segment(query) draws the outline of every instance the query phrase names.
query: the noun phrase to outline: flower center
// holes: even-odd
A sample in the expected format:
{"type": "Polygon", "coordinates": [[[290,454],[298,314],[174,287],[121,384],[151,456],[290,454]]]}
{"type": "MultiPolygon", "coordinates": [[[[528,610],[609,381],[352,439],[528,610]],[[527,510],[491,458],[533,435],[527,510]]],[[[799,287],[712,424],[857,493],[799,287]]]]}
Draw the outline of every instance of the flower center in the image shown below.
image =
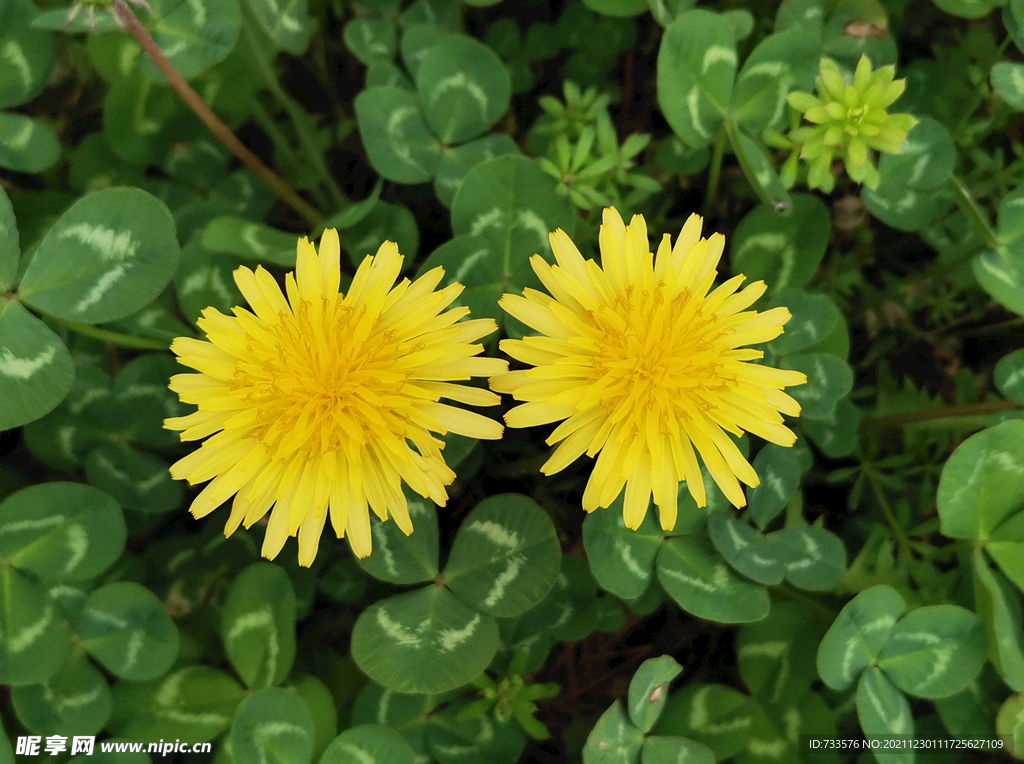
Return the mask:
{"type": "Polygon", "coordinates": [[[858,131],[857,129],[867,115],[868,106],[861,106],[851,107],[847,109],[846,121],[847,125],[847,131],[855,135],[858,131]]]}
{"type": "Polygon", "coordinates": [[[664,298],[665,285],[660,281],[652,293],[629,287],[626,296],[587,314],[587,320],[596,331],[598,348],[592,360],[590,378],[594,392],[613,419],[641,406],[664,415],[687,417],[687,411],[711,409],[715,395],[736,385],[736,377],[726,373],[722,353],[729,348],[715,341],[733,331],[722,327],[716,313],[702,313],[703,299],[694,298],[687,288],[668,301],[664,298]]]}
{"type": "Polygon", "coordinates": [[[381,405],[387,397],[400,393],[409,374],[388,370],[400,349],[394,332],[380,332],[380,315],[369,315],[364,305],[354,309],[325,300],[322,308],[314,311],[310,302],[302,300],[296,314],[279,313],[277,322],[266,326],[267,336],[246,335],[247,358],[236,365],[237,392],[256,410],[256,436],[278,459],[285,460],[298,451],[312,458],[343,448],[345,443],[365,444],[384,428],[393,430],[396,415],[389,411],[381,413],[381,405]]]}

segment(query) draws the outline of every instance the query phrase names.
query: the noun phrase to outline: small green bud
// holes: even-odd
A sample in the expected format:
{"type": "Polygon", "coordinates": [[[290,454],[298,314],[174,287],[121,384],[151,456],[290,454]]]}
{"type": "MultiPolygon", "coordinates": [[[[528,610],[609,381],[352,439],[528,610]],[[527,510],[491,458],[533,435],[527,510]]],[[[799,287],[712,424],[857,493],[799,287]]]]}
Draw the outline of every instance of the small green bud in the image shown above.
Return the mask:
{"type": "MultiPolygon", "coordinates": [[[[808,164],[808,183],[810,187],[830,191],[835,183],[830,167],[835,158],[843,158],[848,177],[871,188],[877,187],[879,179],[874,152],[899,153],[907,132],[918,122],[911,114],[890,114],[885,110],[903,93],[905,80],[894,80],[895,66],[885,66],[873,71],[869,58],[861,56],[850,84],[846,81],[837,64],[829,58],[822,58],[816,81],[816,95],[799,91],[791,92],[787,97],[788,102],[809,124],[791,129],[788,137],[803,160],[808,164]]],[[[795,165],[787,160],[787,176],[795,176],[795,165]]]]}

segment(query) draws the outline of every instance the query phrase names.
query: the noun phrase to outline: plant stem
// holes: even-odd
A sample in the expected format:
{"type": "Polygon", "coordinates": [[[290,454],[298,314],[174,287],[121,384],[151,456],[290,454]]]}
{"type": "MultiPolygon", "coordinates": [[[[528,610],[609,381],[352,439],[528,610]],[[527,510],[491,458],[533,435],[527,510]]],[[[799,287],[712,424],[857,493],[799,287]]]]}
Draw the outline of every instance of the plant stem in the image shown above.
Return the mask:
{"type": "Polygon", "coordinates": [[[1024,318],[1016,318],[993,324],[971,328],[971,327],[960,329],[952,333],[953,336],[970,336],[974,337],[995,334],[1008,329],[1019,329],[1024,326],[1024,318]]]}
{"type": "MultiPolygon", "coordinates": [[[[258,98],[254,98],[251,103],[252,115],[254,119],[268,136],[274,145],[275,150],[279,152],[285,162],[290,166],[297,166],[300,161],[299,156],[286,137],[271,114],[258,98]]],[[[322,208],[330,207],[330,204],[321,189],[314,187],[308,189],[322,208]]]]}
{"type": "Polygon", "coordinates": [[[948,183],[954,193],[956,202],[961,211],[982,237],[987,246],[998,251],[1000,247],[999,242],[986,214],[980,208],[971,195],[969,191],[960,179],[954,175],[950,177],[948,183]]]}
{"type": "Polygon", "coordinates": [[[711,159],[708,184],[705,195],[703,208],[706,217],[710,210],[716,196],[724,153],[725,144],[728,138],[724,123],[716,138],[711,159]]]}
{"type": "Polygon", "coordinates": [[[798,590],[786,583],[782,583],[772,588],[774,593],[808,606],[818,611],[823,618],[823,622],[827,622],[833,620],[836,614],[832,609],[819,600],[809,596],[798,590]]]}
{"type": "Polygon", "coordinates": [[[908,561],[912,559],[912,552],[907,538],[902,528],[899,524],[884,493],[884,489],[877,480],[871,465],[865,465],[864,474],[897,540],[903,555],[908,561]]]}
{"type": "Polygon", "coordinates": [[[774,200],[758,178],[739,142],[739,135],[730,119],[726,118],[723,124],[723,129],[726,133],[730,144],[744,175],[753,188],[759,200],[766,204],[772,204],[774,200]]]}
{"type": "Polygon", "coordinates": [[[281,199],[294,209],[313,227],[324,218],[316,209],[298,195],[296,191],[268,167],[226,127],[192,88],[164,55],[149,33],[127,6],[123,0],[115,0],[112,8],[183,100],[225,146],[281,199]]]}
{"type": "Polygon", "coordinates": [[[860,430],[869,431],[928,421],[951,418],[965,417],[1019,410],[1023,406],[1013,401],[1001,400],[967,404],[947,406],[938,408],[873,417],[865,417],[860,424],[860,430]]]}
{"type": "Polygon", "coordinates": [[[308,116],[282,88],[275,73],[260,44],[257,34],[253,29],[251,23],[243,15],[242,34],[250,49],[250,57],[256,65],[263,80],[264,84],[288,115],[293,127],[300,148],[325,185],[334,204],[339,208],[347,206],[348,200],[328,170],[304,121],[308,116]]]}
{"type": "Polygon", "coordinates": [[[46,315],[60,325],[65,327],[79,334],[104,342],[132,349],[143,350],[167,350],[170,343],[160,340],[136,336],[101,328],[92,325],[72,321],[48,314],[46,315]]]}

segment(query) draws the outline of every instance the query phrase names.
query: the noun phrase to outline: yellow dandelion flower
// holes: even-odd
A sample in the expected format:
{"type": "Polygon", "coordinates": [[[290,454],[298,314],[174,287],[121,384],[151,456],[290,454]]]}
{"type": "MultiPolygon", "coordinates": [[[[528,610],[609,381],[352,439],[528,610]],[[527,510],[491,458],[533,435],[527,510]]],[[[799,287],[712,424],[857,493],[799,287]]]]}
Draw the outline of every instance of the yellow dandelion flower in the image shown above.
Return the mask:
{"type": "Polygon", "coordinates": [[[443,506],[454,475],[442,457],[443,442],[433,435],[451,432],[481,439],[500,439],[503,426],[480,415],[440,402],[440,398],[483,407],[500,402],[493,392],[452,382],[507,372],[507,362],[478,356],[483,345],[471,343],[497,330],[491,318],[458,322],[470,311],[463,306],[442,312],[463,289],[457,283],[436,291],[444,270],[437,267],[411,283],[407,278],[394,285],[404,262],[394,243],[386,242],[359,266],[347,294],[340,294],[339,238],[329,229],[321,237],[319,253],[304,237],[298,241],[296,272],[287,274],[285,295],[267,270],[239,267],[233,277],[252,310],[236,307],[231,317],[207,307],[198,323],[209,341],[178,337],[171,346],[180,363],[198,372],[172,376],[170,386],[184,402],[198,405],[197,412],[164,421],[184,441],[207,440],[171,467],[172,477],[194,484],[211,481],[190,505],[193,516],[204,517],[234,495],[224,534],[231,535],[242,523],[248,528],[270,511],[262,554],[274,559],[289,536],[298,536],[299,563],[312,564],[328,514],[337,537],[346,536],[356,556],[365,557],[372,551],[368,507],[383,520],[390,514],[406,535],[413,531],[402,487],[403,481],[417,493],[443,506]]]}
{"type": "Polygon", "coordinates": [[[536,254],[530,263],[550,295],[527,288],[521,296],[505,294],[498,303],[509,314],[541,333],[521,340],[504,340],[499,345],[508,355],[533,367],[501,374],[490,380],[492,389],[525,402],[509,411],[505,418],[511,428],[561,422],[546,441],[550,445],[559,444],[541,470],[548,475],[561,471],[583,454],[597,458],[582,499],[586,511],[610,505],[625,488],[624,521],[635,530],[645,517],[652,492],[664,530],[675,527],[679,482],[685,481],[698,506],[705,506],[705,492],[695,450],[726,497],[738,508],[746,503],[738,481],[756,487],[758,476],[726,433],[741,435],[744,429],[778,445],[791,446],[796,440],[779,413],[798,416],[801,406],[781,389],[807,381],[802,373],[750,363],[764,354],[742,346],[769,341],[779,335],[790,314],[783,306],[760,313],[745,310],[765,292],[765,284],[758,281],[737,292],[744,276],[732,278],[710,293],[724,245],[723,235],[701,238],[702,218],[691,214],[674,245],[664,234],[655,257],[650,251],[645,219],[637,214],[627,227],[613,207],[604,211],[599,241],[603,268],[584,258],[562,229],[549,236],[557,264],[553,267],[536,254]]]}

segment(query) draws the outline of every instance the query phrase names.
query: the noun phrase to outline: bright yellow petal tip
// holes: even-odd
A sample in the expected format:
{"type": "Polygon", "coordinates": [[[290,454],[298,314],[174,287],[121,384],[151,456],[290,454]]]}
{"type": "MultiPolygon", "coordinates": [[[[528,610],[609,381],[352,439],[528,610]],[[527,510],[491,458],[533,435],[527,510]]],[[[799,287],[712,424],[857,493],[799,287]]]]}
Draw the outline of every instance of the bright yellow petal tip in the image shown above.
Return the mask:
{"type": "Polygon", "coordinates": [[[347,294],[340,294],[340,249],[337,231],[327,230],[321,238],[319,250],[304,238],[297,240],[296,272],[287,274],[284,291],[266,269],[238,268],[234,278],[251,309],[235,308],[231,317],[209,307],[197,323],[208,339],[177,338],[171,346],[180,363],[198,372],[173,376],[170,387],[198,411],[165,421],[165,427],[180,432],[182,440],[206,440],[170,468],[173,477],[194,484],[210,481],[190,507],[194,517],[203,517],[234,496],[225,533],[256,523],[270,512],[262,555],[275,558],[290,535],[298,538],[299,564],[311,566],[328,517],[337,536],[346,537],[357,557],[371,554],[370,509],[382,519],[392,516],[406,534],[412,531],[403,485],[443,506],[447,499],[445,488],[456,477],[444,462],[438,435],[453,432],[479,438],[500,438],[501,424],[439,400],[488,406],[499,402],[493,393],[455,381],[508,372],[506,362],[477,356],[484,348],[472,342],[497,329],[491,320],[459,321],[468,311],[463,308],[445,310],[460,290],[452,287],[434,291],[443,274],[438,268],[413,282],[397,282],[403,259],[394,243],[386,242],[360,265],[347,294]]]}
{"type": "Polygon", "coordinates": [[[541,472],[555,474],[584,454],[597,458],[582,499],[585,511],[608,506],[625,490],[623,510],[626,526],[636,529],[644,519],[652,494],[664,530],[675,527],[679,484],[684,480],[698,506],[707,502],[697,454],[724,495],[737,507],[746,504],[740,483],[755,487],[759,478],[728,435],[748,431],[774,443],[791,447],[796,437],[784,424],[782,414],[798,415],[800,406],[782,389],[807,381],[801,373],[750,363],[762,354],[743,347],[777,338],[790,316],[784,307],[759,313],[747,310],[767,289],[762,281],[740,289],[744,276],[737,276],[712,290],[725,243],[723,235],[701,236],[702,219],[694,214],[688,219],[674,245],[664,236],[655,254],[650,252],[646,221],[637,214],[627,226],[614,208],[605,209],[600,230],[601,266],[583,259],[564,231],[556,231],[550,238],[557,265],[535,258],[531,265],[550,294],[527,289],[522,296],[504,295],[499,303],[504,310],[541,334],[500,342],[502,351],[533,368],[492,376],[491,387],[522,402],[505,415],[510,428],[560,422],[546,442],[557,446],[541,472]]]}

